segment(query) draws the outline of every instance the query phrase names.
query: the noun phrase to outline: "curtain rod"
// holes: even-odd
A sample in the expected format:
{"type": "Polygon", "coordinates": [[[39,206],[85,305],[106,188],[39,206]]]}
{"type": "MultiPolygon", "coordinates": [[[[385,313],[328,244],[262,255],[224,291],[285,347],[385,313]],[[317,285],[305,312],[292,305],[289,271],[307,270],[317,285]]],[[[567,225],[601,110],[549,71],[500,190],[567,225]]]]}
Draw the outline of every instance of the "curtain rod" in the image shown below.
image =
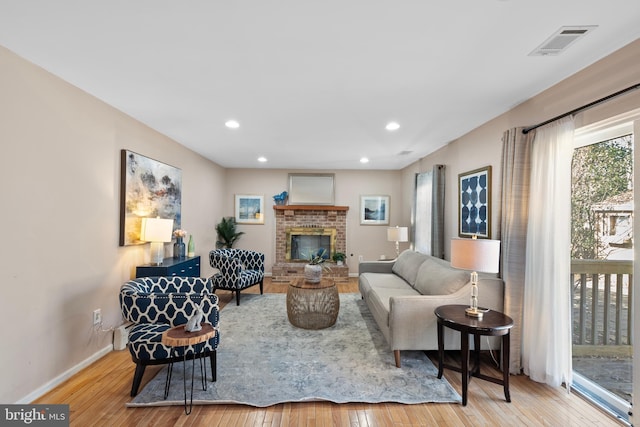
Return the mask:
{"type": "Polygon", "coordinates": [[[609,95],[587,104],[565,113],[543,122],[536,125],[525,128],[522,130],[523,134],[526,134],[532,130],[536,129],[540,127],[553,122],[557,120],[577,113],[593,107],[597,105],[605,102],[626,93],[640,88],[640,82],[631,86],[609,95]]]}

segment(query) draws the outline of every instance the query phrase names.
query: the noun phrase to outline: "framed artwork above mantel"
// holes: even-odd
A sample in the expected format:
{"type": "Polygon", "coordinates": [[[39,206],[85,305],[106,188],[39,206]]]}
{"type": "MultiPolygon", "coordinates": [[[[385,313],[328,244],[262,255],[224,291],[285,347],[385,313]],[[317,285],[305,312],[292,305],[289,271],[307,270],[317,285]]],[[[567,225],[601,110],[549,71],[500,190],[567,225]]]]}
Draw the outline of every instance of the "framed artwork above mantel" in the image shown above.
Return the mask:
{"type": "Polygon", "coordinates": [[[288,205],[333,205],[335,198],[335,174],[331,173],[289,173],[289,180],[288,205]]]}

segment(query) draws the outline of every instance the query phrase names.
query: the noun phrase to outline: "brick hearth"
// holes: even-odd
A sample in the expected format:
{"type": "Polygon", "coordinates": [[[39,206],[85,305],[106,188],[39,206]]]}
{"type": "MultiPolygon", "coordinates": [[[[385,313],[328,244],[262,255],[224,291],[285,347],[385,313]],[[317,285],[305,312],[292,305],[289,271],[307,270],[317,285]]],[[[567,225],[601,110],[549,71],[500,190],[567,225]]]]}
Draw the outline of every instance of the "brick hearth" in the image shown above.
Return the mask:
{"type": "MultiPolygon", "coordinates": [[[[346,253],[346,216],[349,208],[345,206],[286,205],[288,206],[274,205],[276,224],[276,261],[272,269],[272,280],[276,282],[281,281],[288,281],[295,277],[302,277],[305,263],[301,262],[287,262],[286,257],[286,229],[294,227],[336,228],[335,251],[346,253]]],[[[339,281],[348,280],[349,270],[347,266],[338,266],[334,262],[330,262],[331,271],[322,273],[324,277],[332,277],[339,281]]]]}

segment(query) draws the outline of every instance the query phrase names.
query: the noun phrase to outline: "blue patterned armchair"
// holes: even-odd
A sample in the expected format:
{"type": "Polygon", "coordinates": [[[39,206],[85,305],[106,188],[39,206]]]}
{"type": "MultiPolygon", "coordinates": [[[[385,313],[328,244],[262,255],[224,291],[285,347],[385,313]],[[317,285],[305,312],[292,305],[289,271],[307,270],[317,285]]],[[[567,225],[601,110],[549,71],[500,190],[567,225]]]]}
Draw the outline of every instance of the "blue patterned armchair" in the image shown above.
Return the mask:
{"type": "Polygon", "coordinates": [[[181,360],[185,351],[187,359],[193,359],[195,352],[193,346],[175,348],[177,354],[171,359],[171,348],[162,344],[161,339],[164,332],[172,327],[185,324],[199,306],[204,314],[204,322],[209,323],[217,330],[216,335],[205,343],[203,348],[196,357],[210,357],[212,380],[216,381],[216,351],[219,341],[218,324],[219,318],[218,297],[211,292],[211,280],[197,277],[145,277],[131,280],[125,283],[120,290],[119,298],[122,315],[125,320],[134,323],[129,332],[129,349],[136,367],[130,396],[136,396],[146,367],[150,365],[164,364],[181,360]]]}
{"type": "Polygon", "coordinates": [[[229,290],[236,293],[236,304],[240,305],[240,291],[257,284],[260,284],[260,294],[263,294],[264,268],[264,253],[241,249],[218,249],[210,252],[210,265],[220,271],[212,277],[214,290],[219,289],[229,290]]]}

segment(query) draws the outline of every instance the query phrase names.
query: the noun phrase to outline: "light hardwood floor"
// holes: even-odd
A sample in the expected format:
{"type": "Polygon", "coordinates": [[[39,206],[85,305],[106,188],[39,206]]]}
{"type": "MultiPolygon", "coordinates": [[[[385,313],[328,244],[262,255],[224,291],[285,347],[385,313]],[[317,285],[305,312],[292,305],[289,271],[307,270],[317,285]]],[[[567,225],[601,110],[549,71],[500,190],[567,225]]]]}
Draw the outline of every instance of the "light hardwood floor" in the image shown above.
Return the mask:
{"type": "MultiPolygon", "coordinates": [[[[502,386],[474,378],[469,385],[468,404],[465,408],[459,404],[429,404],[407,405],[391,403],[381,404],[337,404],[326,402],[287,403],[265,408],[256,408],[239,405],[194,406],[192,414],[186,416],[182,406],[143,408],[126,408],[125,403],[131,400],[129,395],[134,368],[127,350],[113,351],[33,403],[52,404],[58,403],[69,404],[71,425],[78,426],[268,426],[428,426],[433,425],[456,426],[590,426],[621,425],[613,419],[575,394],[567,394],[564,389],[557,389],[531,381],[524,375],[510,376],[511,403],[505,402],[502,386]]],[[[460,373],[445,370],[445,377],[457,391],[461,390],[460,373]]],[[[286,293],[286,285],[273,284],[268,279],[265,283],[265,293],[286,293]]],[[[357,292],[357,281],[353,279],[338,286],[340,292],[357,292]]],[[[482,366],[484,373],[499,376],[499,372],[490,365],[491,361],[488,355],[482,366]]],[[[218,291],[221,308],[231,301],[231,292],[218,291]]],[[[144,377],[142,387],[159,371],[159,367],[148,367],[144,377]]],[[[436,352],[429,352],[429,357],[437,364],[436,352]]],[[[459,361],[454,351],[446,356],[459,361]]],[[[259,292],[256,288],[249,292],[259,292]]]]}

